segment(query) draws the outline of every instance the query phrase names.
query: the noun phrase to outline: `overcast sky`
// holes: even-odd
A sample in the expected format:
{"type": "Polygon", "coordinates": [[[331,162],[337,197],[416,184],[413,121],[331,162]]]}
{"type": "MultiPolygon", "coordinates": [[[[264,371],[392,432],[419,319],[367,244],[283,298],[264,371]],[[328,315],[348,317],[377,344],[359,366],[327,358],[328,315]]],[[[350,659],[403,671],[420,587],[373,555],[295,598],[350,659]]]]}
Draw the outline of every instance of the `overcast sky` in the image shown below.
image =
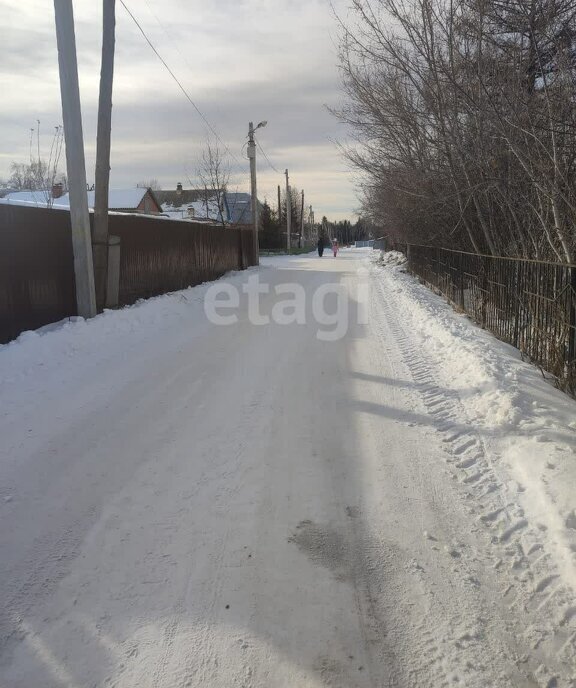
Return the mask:
{"type": "MultiPolygon", "coordinates": [[[[291,184],[306,192],[306,205],[313,204],[317,220],[325,213],[330,219],[353,218],[357,204],[351,174],[333,142],[345,140],[345,129],[325,108],[341,102],[337,64],[337,26],[328,0],[124,0],[153,43],[235,158],[234,188],[249,192],[248,162],[243,149],[249,121],[268,120],[268,126],[258,131],[257,138],[278,173],[272,170],[258,149],[258,196],[275,202],[277,184],[284,184],[283,170],[289,168],[291,184]]],[[[209,130],[144,40],[127,12],[117,0],[116,52],[112,140],[111,185],[116,188],[134,187],[139,180],[157,178],[163,188],[175,188],[176,182],[191,186],[209,130]]],[[[1,39],[0,177],[7,178],[11,161],[28,162],[30,130],[41,120],[41,148],[47,158],[54,126],[62,122],[52,0],[0,0],[1,39]]],[[[101,40],[101,3],[97,0],[74,0],[88,182],[93,182],[101,40]]],[[[346,16],[346,0],[335,0],[336,11],[346,16]]]]}

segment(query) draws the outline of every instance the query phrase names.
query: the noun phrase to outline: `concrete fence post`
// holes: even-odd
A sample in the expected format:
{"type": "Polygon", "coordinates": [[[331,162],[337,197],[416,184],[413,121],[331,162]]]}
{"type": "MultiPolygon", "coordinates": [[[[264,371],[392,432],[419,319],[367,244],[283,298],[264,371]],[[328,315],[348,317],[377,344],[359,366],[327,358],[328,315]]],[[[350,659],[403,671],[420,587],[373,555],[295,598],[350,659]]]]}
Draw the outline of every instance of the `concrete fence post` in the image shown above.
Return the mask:
{"type": "Polygon", "coordinates": [[[108,263],[107,278],[106,301],[106,308],[117,308],[119,304],[120,263],[120,253],[121,249],[120,242],[120,237],[112,235],[108,236],[108,263]]]}

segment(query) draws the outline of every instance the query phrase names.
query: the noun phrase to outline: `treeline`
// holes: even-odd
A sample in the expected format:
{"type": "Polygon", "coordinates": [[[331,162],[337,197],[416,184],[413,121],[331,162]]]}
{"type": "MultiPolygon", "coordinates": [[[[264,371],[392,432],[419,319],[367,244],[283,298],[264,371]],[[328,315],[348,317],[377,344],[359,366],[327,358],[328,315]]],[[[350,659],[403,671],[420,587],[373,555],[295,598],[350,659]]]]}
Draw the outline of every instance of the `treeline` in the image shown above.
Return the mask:
{"type": "Polygon", "coordinates": [[[330,222],[324,217],[321,225],[319,229],[320,234],[322,234],[328,239],[337,239],[340,245],[352,245],[354,242],[367,240],[373,238],[377,238],[378,230],[369,220],[361,217],[354,223],[348,220],[330,222]]]}
{"type": "MultiPolygon", "coordinates": [[[[301,211],[292,203],[291,227],[292,231],[292,247],[316,245],[317,239],[324,236],[327,246],[333,239],[337,239],[341,246],[352,244],[356,241],[365,240],[377,237],[379,230],[369,220],[361,217],[354,223],[348,220],[331,222],[324,216],[320,223],[310,223],[310,215],[304,217],[301,237],[300,232],[301,211]]],[[[261,249],[282,249],[286,247],[286,202],[283,196],[281,207],[281,220],[277,210],[272,208],[266,200],[260,208],[260,219],[259,241],[261,249]]]]}
{"type": "Polygon", "coordinates": [[[340,59],[347,104],[336,114],[356,133],[356,145],[347,149],[347,156],[361,173],[363,211],[392,238],[497,255],[519,256],[573,262],[576,249],[576,37],[574,0],[352,0],[352,10],[343,26],[340,59]]]}
{"type": "MultiPolygon", "coordinates": [[[[267,249],[283,249],[286,245],[286,226],[287,208],[286,195],[284,190],[281,195],[280,207],[273,207],[266,199],[261,206],[259,220],[260,227],[259,238],[261,247],[267,249]]],[[[297,188],[292,187],[290,207],[291,221],[291,235],[297,243],[302,229],[302,241],[309,236],[311,229],[305,208],[303,216],[302,210],[301,195],[297,188]]]]}

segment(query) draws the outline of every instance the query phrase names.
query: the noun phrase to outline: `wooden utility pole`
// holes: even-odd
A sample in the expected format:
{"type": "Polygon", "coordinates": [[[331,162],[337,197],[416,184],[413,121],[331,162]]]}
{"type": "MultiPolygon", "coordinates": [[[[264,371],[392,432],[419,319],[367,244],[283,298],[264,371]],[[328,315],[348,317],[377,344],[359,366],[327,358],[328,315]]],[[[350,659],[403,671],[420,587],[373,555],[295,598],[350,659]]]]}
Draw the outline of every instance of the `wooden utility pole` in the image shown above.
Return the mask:
{"type": "Polygon", "coordinates": [[[103,0],[103,31],[98,116],[95,182],[94,225],[93,242],[95,282],[97,307],[100,312],[106,305],[107,298],[108,248],[108,223],[111,134],[112,100],[115,41],[115,0],[103,0]]]}
{"type": "Polygon", "coordinates": [[[309,208],[309,214],[310,238],[314,239],[314,219],[312,205],[310,205],[309,208]]]}
{"type": "Polygon", "coordinates": [[[291,211],[292,209],[291,204],[291,200],[288,169],[285,170],[286,182],[286,214],[287,236],[287,250],[290,254],[291,246],[291,211]]]}
{"type": "Polygon", "coordinates": [[[281,189],[279,184],[277,188],[278,194],[278,220],[280,226],[282,223],[282,218],[281,197],[281,189]]]}
{"type": "MultiPolygon", "coordinates": [[[[248,141],[247,153],[250,163],[251,189],[251,203],[253,231],[253,245],[255,265],[259,265],[259,219],[257,193],[256,164],[256,146],[254,136],[254,127],[253,122],[249,122],[248,141]]],[[[261,122],[258,126],[262,126],[261,122]]]]}
{"type": "Polygon", "coordinates": [[[299,248],[302,248],[302,240],[304,224],[304,190],[302,190],[301,195],[301,214],[300,221],[299,244],[299,248]]]}
{"type": "Polygon", "coordinates": [[[93,263],[88,202],[79,88],[72,0],[54,0],[55,18],[64,131],[69,192],[77,310],[79,315],[86,318],[94,317],[97,312],[96,306],[93,263]]]}

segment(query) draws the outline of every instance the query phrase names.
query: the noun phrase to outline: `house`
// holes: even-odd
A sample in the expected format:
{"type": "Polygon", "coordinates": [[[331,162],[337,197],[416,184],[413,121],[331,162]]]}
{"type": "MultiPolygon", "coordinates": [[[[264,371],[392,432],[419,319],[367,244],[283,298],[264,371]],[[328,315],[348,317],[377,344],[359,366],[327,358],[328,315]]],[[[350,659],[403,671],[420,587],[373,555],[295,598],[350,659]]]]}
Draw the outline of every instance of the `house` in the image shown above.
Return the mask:
{"type": "Polygon", "coordinates": [[[224,195],[224,203],[226,211],[226,215],[229,223],[236,225],[252,225],[251,195],[247,193],[235,192],[236,193],[226,192],[224,195]]]}
{"type": "MultiPolygon", "coordinates": [[[[158,214],[162,212],[161,204],[156,197],[155,192],[148,188],[136,188],[121,190],[109,189],[109,210],[120,212],[150,214],[158,214]]],[[[88,203],[90,208],[94,208],[94,201],[95,191],[88,191],[88,203]]],[[[68,193],[61,198],[68,198],[68,193]]]]}
{"type": "MultiPolygon", "coordinates": [[[[109,210],[119,212],[149,214],[158,214],[162,212],[161,207],[152,190],[144,188],[135,188],[122,190],[109,189],[109,210]]],[[[45,190],[12,192],[0,199],[0,203],[6,203],[20,205],[34,205],[40,207],[50,206],[56,209],[69,209],[69,193],[62,193],[62,189],[56,185],[51,192],[45,190]]],[[[88,205],[92,210],[94,206],[95,191],[87,191],[88,205]]]]}
{"type": "Polygon", "coordinates": [[[207,189],[184,189],[181,183],[178,183],[175,190],[164,190],[155,192],[165,214],[178,219],[203,219],[226,224],[248,226],[252,225],[251,194],[239,192],[218,191],[207,189]]]}
{"type": "Polygon", "coordinates": [[[219,223],[223,223],[223,216],[218,201],[218,194],[212,190],[204,189],[183,189],[182,184],[178,183],[175,190],[164,190],[156,191],[155,194],[161,206],[163,214],[176,219],[187,219],[206,220],[219,223]]]}

